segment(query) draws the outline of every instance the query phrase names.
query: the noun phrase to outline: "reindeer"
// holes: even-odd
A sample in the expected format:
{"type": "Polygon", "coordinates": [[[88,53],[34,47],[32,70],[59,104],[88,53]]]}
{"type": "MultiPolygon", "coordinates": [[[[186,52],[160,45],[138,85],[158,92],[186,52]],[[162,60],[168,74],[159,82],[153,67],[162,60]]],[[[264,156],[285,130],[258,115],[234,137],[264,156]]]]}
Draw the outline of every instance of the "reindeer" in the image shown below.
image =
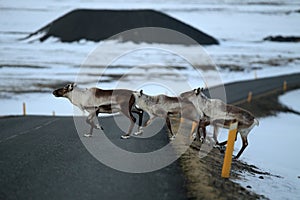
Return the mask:
{"type": "MultiPolygon", "coordinates": [[[[170,138],[172,141],[175,137],[174,133],[173,133],[170,121],[170,115],[180,114],[182,118],[185,118],[197,123],[199,122],[199,116],[197,112],[192,103],[187,101],[183,102],[177,97],[172,97],[165,95],[150,96],[143,93],[143,90],[140,90],[140,92],[134,92],[135,101],[138,108],[146,112],[150,115],[150,119],[144,124],[144,127],[147,127],[156,117],[160,117],[165,119],[166,124],[171,134],[170,138]]],[[[141,128],[139,126],[139,131],[141,128]]],[[[199,131],[199,127],[197,130],[199,131]]],[[[143,132],[138,132],[141,133],[143,132]]]]}
{"type": "Polygon", "coordinates": [[[136,119],[132,114],[133,111],[139,114],[139,124],[143,123],[142,122],[142,113],[139,109],[135,108],[135,99],[133,95],[133,91],[124,89],[110,90],[103,90],[98,88],[94,88],[84,89],[77,87],[77,84],[71,83],[62,88],[57,89],[52,92],[55,97],[63,97],[69,99],[72,104],[76,106],[83,111],[87,111],[89,114],[86,121],[91,127],[89,133],[83,135],[86,137],[91,137],[93,132],[93,128],[100,129],[98,128],[104,129],[98,125],[95,125],[94,122],[95,117],[97,117],[99,113],[115,113],[120,112],[124,114],[128,118],[129,118],[131,123],[128,130],[127,134],[121,136],[121,138],[125,139],[129,138],[135,123],[136,119]]]}
{"type": "Polygon", "coordinates": [[[235,158],[238,159],[248,145],[247,137],[249,133],[255,125],[259,125],[259,121],[249,112],[239,107],[232,105],[226,104],[222,101],[218,99],[210,99],[203,93],[203,89],[198,88],[181,94],[180,97],[186,100],[188,100],[194,104],[201,118],[199,122],[199,126],[202,127],[206,126],[209,124],[213,124],[214,130],[213,137],[217,144],[222,145],[226,145],[227,141],[219,143],[217,139],[218,134],[218,130],[220,127],[229,129],[230,124],[234,121],[238,121],[238,126],[237,130],[240,134],[243,143],[242,147],[238,153],[235,158]]]}

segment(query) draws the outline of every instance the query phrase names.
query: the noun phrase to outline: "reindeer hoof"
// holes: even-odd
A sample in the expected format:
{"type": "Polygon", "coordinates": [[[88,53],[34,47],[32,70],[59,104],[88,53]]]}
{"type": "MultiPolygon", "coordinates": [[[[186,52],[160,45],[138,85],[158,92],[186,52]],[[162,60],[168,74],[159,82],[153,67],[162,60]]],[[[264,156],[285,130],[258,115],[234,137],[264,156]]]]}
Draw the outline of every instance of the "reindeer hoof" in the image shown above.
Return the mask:
{"type": "Polygon", "coordinates": [[[204,142],[204,138],[202,137],[198,140],[203,144],[204,142]]]}
{"type": "Polygon", "coordinates": [[[212,147],[215,148],[216,148],[221,152],[219,153],[224,153],[226,149],[226,147],[224,146],[218,145],[220,144],[216,144],[212,147]]]}
{"type": "Polygon", "coordinates": [[[89,134],[84,134],[84,137],[92,137],[92,134],[91,134],[87,133],[89,134]]]}
{"type": "Polygon", "coordinates": [[[226,147],[224,146],[219,146],[218,148],[219,150],[222,154],[225,153],[226,147]]]}
{"type": "Polygon", "coordinates": [[[195,133],[194,133],[190,135],[190,141],[195,141],[196,140],[195,133]]]}
{"type": "Polygon", "coordinates": [[[97,129],[99,129],[103,130],[103,127],[98,124],[94,127],[97,129]]]}
{"type": "Polygon", "coordinates": [[[240,158],[236,156],[235,157],[234,155],[233,160],[238,160],[240,158]]]}
{"type": "Polygon", "coordinates": [[[143,130],[140,130],[136,132],[133,134],[137,136],[139,135],[142,135],[143,134],[143,130]]]}
{"type": "Polygon", "coordinates": [[[192,135],[192,139],[195,141],[197,139],[196,134],[197,133],[193,133],[192,135]]]}
{"type": "Polygon", "coordinates": [[[129,139],[131,137],[128,135],[123,135],[122,134],[121,139],[129,139]]]}
{"type": "Polygon", "coordinates": [[[173,140],[177,137],[174,135],[170,137],[170,140],[173,140]]]}

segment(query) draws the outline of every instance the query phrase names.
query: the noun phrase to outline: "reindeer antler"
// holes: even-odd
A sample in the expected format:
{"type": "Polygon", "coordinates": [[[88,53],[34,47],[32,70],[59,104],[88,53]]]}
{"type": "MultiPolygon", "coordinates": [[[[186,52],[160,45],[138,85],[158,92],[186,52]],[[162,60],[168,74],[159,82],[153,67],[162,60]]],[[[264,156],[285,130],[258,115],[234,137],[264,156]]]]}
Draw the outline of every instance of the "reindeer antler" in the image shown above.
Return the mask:
{"type": "Polygon", "coordinates": [[[199,95],[201,90],[200,87],[194,90],[196,95],[199,95]]]}

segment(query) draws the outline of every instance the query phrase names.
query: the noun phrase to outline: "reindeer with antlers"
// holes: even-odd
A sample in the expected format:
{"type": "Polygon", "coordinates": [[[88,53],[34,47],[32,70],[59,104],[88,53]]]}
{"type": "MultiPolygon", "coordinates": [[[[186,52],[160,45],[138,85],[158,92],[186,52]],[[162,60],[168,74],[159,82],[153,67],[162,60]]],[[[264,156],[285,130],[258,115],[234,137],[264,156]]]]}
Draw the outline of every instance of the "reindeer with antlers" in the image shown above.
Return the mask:
{"type": "MultiPolygon", "coordinates": [[[[134,92],[133,94],[135,98],[136,105],[140,109],[146,112],[150,115],[150,119],[145,123],[145,127],[149,125],[155,118],[159,117],[165,119],[166,124],[169,130],[171,135],[170,139],[173,140],[175,137],[174,133],[173,133],[170,121],[170,115],[179,114],[181,117],[192,121],[198,123],[200,119],[199,115],[196,110],[194,106],[191,102],[187,101],[181,101],[181,99],[177,97],[172,97],[162,94],[154,96],[151,96],[143,93],[143,89],[138,92],[134,92]]],[[[205,126],[201,126],[202,132],[205,132],[205,126]]],[[[199,127],[197,130],[199,136],[199,127]]],[[[138,132],[141,133],[143,132],[138,132]]]]}
{"type": "Polygon", "coordinates": [[[135,107],[135,99],[133,95],[133,91],[124,89],[108,90],[103,90],[98,88],[94,88],[84,89],[77,87],[77,84],[71,83],[62,88],[57,89],[52,92],[55,97],[64,97],[70,100],[70,102],[79,108],[83,111],[87,111],[89,114],[86,121],[91,127],[89,133],[83,135],[86,137],[91,137],[94,128],[100,129],[98,128],[104,129],[97,124],[96,126],[94,122],[95,117],[97,117],[99,113],[115,113],[120,112],[130,119],[130,125],[127,134],[120,136],[124,139],[129,138],[135,123],[136,119],[132,114],[133,111],[139,114],[139,124],[143,123],[142,122],[142,112],[135,107]]]}
{"type": "Polygon", "coordinates": [[[207,120],[214,126],[214,138],[217,144],[224,145],[228,142],[226,141],[222,143],[218,143],[217,138],[218,134],[218,130],[220,127],[229,129],[230,124],[234,121],[238,121],[238,126],[237,131],[240,133],[243,144],[242,147],[238,153],[235,158],[239,158],[247,146],[248,144],[247,136],[254,126],[259,124],[258,120],[249,112],[243,109],[236,106],[227,104],[222,101],[218,99],[210,99],[203,93],[203,89],[198,88],[181,94],[180,97],[191,102],[194,104],[201,118],[199,125],[201,127],[208,125],[207,120]]]}

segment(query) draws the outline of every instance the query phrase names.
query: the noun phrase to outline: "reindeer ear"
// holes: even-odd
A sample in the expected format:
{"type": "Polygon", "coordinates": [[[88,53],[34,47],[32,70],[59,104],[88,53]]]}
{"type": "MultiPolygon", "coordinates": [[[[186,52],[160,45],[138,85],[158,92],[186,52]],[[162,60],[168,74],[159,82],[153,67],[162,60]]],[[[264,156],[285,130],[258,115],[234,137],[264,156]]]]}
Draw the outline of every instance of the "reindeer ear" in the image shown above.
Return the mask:
{"type": "Polygon", "coordinates": [[[68,91],[72,91],[74,86],[74,83],[70,83],[72,84],[68,84],[67,89],[68,91]]]}
{"type": "Polygon", "coordinates": [[[195,94],[198,95],[199,95],[200,91],[200,87],[196,89],[195,90],[195,94]]]}
{"type": "Polygon", "coordinates": [[[143,93],[143,90],[140,90],[140,94],[142,97],[143,93]]]}

